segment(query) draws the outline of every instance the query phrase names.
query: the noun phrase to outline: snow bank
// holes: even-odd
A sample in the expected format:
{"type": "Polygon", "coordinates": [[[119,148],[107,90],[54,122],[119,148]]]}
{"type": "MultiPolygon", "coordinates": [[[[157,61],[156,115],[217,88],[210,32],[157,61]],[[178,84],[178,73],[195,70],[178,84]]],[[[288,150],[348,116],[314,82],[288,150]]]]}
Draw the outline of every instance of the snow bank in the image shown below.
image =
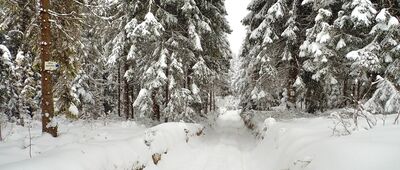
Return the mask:
{"type": "Polygon", "coordinates": [[[39,122],[37,122],[32,130],[32,152],[33,158],[29,159],[29,139],[27,134],[28,130],[22,127],[14,127],[4,143],[0,143],[0,169],[13,170],[27,170],[31,169],[50,170],[82,170],[139,169],[153,164],[152,156],[156,153],[164,153],[174,146],[184,144],[189,141],[189,138],[197,135],[204,128],[198,124],[175,123],[168,123],[147,129],[143,126],[138,125],[134,122],[106,122],[98,121],[89,123],[81,121],[64,124],[60,125],[60,135],[57,139],[47,135],[41,135],[39,122]]]}
{"type": "MultiPolygon", "coordinates": [[[[254,158],[252,162],[249,162],[249,169],[263,169],[259,166],[264,164],[264,169],[268,169],[274,170],[279,169],[302,170],[383,170],[395,170],[400,169],[400,163],[399,159],[400,155],[400,127],[397,125],[389,125],[388,123],[384,126],[381,124],[370,130],[363,130],[355,131],[352,135],[344,136],[332,136],[333,120],[326,118],[314,118],[312,119],[301,119],[289,120],[273,123],[265,133],[264,138],[255,148],[250,155],[254,158]]],[[[394,119],[394,115],[388,117],[387,121],[394,119]]]]}

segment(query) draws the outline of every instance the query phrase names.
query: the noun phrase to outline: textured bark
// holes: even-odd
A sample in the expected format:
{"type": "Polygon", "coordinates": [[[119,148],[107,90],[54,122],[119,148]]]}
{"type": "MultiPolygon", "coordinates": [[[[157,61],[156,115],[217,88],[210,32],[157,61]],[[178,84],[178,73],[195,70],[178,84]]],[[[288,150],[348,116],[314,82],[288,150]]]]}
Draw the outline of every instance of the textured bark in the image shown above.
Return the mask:
{"type": "Polygon", "coordinates": [[[161,117],[160,112],[160,106],[158,105],[156,95],[157,97],[157,89],[155,89],[152,91],[151,100],[152,98],[153,107],[152,105],[153,116],[153,120],[161,121],[160,120],[161,117]]]}
{"type": "Polygon", "coordinates": [[[362,98],[361,93],[361,84],[359,80],[357,83],[356,95],[357,93],[356,97],[357,95],[357,101],[358,101],[362,98]]]}
{"type": "Polygon", "coordinates": [[[121,117],[121,65],[119,61],[118,63],[118,88],[117,86],[118,90],[118,116],[121,117]]]}
{"type": "Polygon", "coordinates": [[[349,87],[348,82],[348,76],[345,76],[343,82],[343,92],[342,92],[344,97],[345,97],[347,98],[343,100],[343,102],[342,107],[346,106],[350,103],[348,103],[349,100],[347,99],[351,97],[350,96],[348,93],[348,85],[349,87]]]}
{"type": "Polygon", "coordinates": [[[58,136],[57,135],[57,126],[53,127],[48,126],[54,116],[53,88],[52,79],[51,73],[44,68],[45,62],[50,60],[51,56],[50,57],[51,35],[50,16],[49,14],[50,4],[49,0],[40,0],[41,6],[40,16],[41,26],[41,64],[42,66],[41,71],[42,93],[42,99],[41,103],[42,113],[42,132],[48,133],[54,137],[58,136]]]}
{"type": "MultiPolygon", "coordinates": [[[[169,83],[170,83],[168,79],[167,82],[165,86],[165,106],[167,106],[169,102],[169,83]]],[[[169,78],[169,66],[170,64],[168,59],[167,61],[167,67],[165,71],[166,77],[169,78]]]]}
{"type": "Polygon", "coordinates": [[[211,93],[213,94],[213,99],[212,103],[213,107],[213,111],[217,110],[216,109],[216,101],[215,97],[216,99],[215,92],[211,93]]]}
{"type": "Polygon", "coordinates": [[[288,102],[292,105],[287,107],[295,107],[296,101],[295,89],[293,85],[295,82],[297,78],[298,73],[297,64],[295,60],[291,60],[289,64],[289,75],[287,85],[287,90],[288,102]]]}
{"type": "Polygon", "coordinates": [[[206,102],[204,102],[203,106],[204,112],[207,116],[208,112],[208,106],[209,100],[208,102],[209,99],[207,94],[207,96],[206,99],[207,97],[206,102]]]}
{"type": "Polygon", "coordinates": [[[133,88],[130,88],[130,99],[129,104],[131,119],[134,119],[134,111],[133,104],[135,97],[135,88],[131,87],[133,88]]]}
{"type": "Polygon", "coordinates": [[[213,109],[213,92],[211,89],[210,94],[209,107],[210,113],[213,109]]]}
{"type": "MultiPolygon", "coordinates": [[[[125,115],[126,119],[129,119],[130,114],[129,103],[130,105],[129,98],[129,84],[126,78],[123,78],[123,111],[125,115]]],[[[124,74],[128,69],[128,64],[124,63],[124,68],[122,73],[124,74]]]]}
{"type": "Polygon", "coordinates": [[[191,68],[190,66],[187,70],[187,74],[186,79],[187,77],[186,83],[187,83],[186,87],[189,89],[190,88],[190,84],[193,82],[191,82],[192,80],[191,75],[193,72],[192,66],[191,68]]]}

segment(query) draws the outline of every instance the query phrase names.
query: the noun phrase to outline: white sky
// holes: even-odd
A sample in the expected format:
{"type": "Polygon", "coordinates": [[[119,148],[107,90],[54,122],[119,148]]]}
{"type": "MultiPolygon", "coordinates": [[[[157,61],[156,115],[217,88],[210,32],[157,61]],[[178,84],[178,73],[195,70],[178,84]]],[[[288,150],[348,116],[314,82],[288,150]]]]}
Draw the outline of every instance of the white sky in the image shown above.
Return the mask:
{"type": "Polygon", "coordinates": [[[250,0],[225,0],[226,8],[228,14],[227,18],[231,27],[233,31],[228,37],[231,45],[231,49],[234,54],[238,54],[239,51],[243,40],[245,36],[246,32],[245,28],[240,22],[248,13],[247,8],[246,10],[248,3],[249,5],[250,0]]]}

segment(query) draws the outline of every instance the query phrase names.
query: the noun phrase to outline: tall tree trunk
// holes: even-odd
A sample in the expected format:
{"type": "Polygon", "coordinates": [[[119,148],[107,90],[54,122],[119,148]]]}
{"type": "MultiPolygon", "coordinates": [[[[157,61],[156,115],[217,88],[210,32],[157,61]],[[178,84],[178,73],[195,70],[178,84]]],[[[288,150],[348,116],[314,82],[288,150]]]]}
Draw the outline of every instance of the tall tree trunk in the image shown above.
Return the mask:
{"type": "MultiPolygon", "coordinates": [[[[123,111],[126,119],[128,120],[130,115],[130,111],[129,106],[130,102],[129,101],[129,84],[126,78],[123,78],[123,111]]],[[[123,71],[124,70],[122,73],[125,74],[125,73],[128,69],[128,65],[125,60],[124,67],[123,71]]]]}
{"type": "Polygon", "coordinates": [[[357,101],[360,101],[362,97],[361,90],[361,84],[359,80],[357,83],[357,101]]]}
{"type": "Polygon", "coordinates": [[[165,106],[167,106],[169,102],[169,82],[170,84],[169,79],[169,68],[170,64],[168,59],[167,61],[167,67],[165,71],[166,77],[167,77],[167,81],[165,87],[165,106]]]}
{"type": "Polygon", "coordinates": [[[212,95],[213,93],[213,98],[211,99],[213,99],[212,103],[213,107],[213,111],[217,110],[216,109],[216,99],[214,98],[216,98],[214,90],[213,92],[212,95]]]}
{"type": "Polygon", "coordinates": [[[118,116],[121,117],[121,64],[119,60],[118,65],[118,116]]]}
{"type": "Polygon", "coordinates": [[[346,97],[346,99],[344,99],[343,106],[341,107],[344,107],[348,105],[349,103],[348,104],[348,99],[347,99],[349,96],[347,92],[348,90],[348,76],[345,76],[343,82],[343,92],[342,92],[344,97],[346,97]]]}
{"type": "Polygon", "coordinates": [[[153,119],[159,121],[160,121],[161,116],[160,113],[160,108],[157,102],[157,91],[158,91],[157,89],[153,89],[151,97],[153,105],[152,107],[153,115],[153,119]]]}
{"type": "Polygon", "coordinates": [[[293,60],[289,61],[289,75],[287,85],[287,93],[289,105],[288,108],[293,107],[295,107],[296,103],[296,100],[295,89],[293,85],[295,82],[297,78],[298,73],[297,64],[295,60],[296,59],[291,59],[293,60]]]}
{"type": "Polygon", "coordinates": [[[192,80],[191,77],[192,72],[193,74],[193,69],[190,67],[188,67],[187,71],[186,80],[187,78],[186,83],[187,83],[186,87],[189,89],[190,89],[190,85],[192,80]]]}
{"type": "Polygon", "coordinates": [[[49,0],[41,0],[40,2],[41,8],[40,6],[41,35],[41,44],[40,42],[41,48],[41,74],[42,96],[41,106],[42,110],[42,132],[48,133],[54,137],[57,137],[57,126],[48,126],[53,118],[54,116],[53,88],[52,77],[50,71],[45,70],[45,63],[50,60],[51,33],[50,16],[48,11],[50,10],[50,4],[49,0]]]}
{"type": "Polygon", "coordinates": [[[209,105],[209,109],[211,113],[212,111],[212,99],[213,101],[212,96],[212,90],[210,90],[210,94],[209,105]]]}
{"type": "Polygon", "coordinates": [[[134,98],[135,94],[135,88],[131,87],[133,88],[130,88],[130,104],[129,104],[131,115],[131,119],[134,119],[135,115],[134,117],[134,111],[133,104],[135,97],[134,98]]]}
{"type": "Polygon", "coordinates": [[[209,99],[207,95],[207,99],[205,103],[204,101],[203,108],[206,116],[208,113],[208,104],[209,100],[208,102],[209,99]]]}

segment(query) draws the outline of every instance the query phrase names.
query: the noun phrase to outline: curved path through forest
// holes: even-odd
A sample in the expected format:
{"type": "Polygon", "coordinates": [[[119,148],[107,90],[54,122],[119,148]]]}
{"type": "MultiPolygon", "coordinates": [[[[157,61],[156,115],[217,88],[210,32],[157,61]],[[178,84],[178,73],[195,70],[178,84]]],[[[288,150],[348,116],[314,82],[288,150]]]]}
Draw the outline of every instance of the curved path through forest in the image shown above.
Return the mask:
{"type": "Polygon", "coordinates": [[[205,135],[197,139],[189,141],[188,145],[175,148],[164,155],[162,159],[157,166],[156,169],[165,170],[241,170],[250,169],[247,164],[249,160],[249,154],[256,144],[256,141],[244,126],[244,125],[239,114],[240,110],[230,110],[221,112],[216,121],[214,126],[205,131],[205,135]]]}

